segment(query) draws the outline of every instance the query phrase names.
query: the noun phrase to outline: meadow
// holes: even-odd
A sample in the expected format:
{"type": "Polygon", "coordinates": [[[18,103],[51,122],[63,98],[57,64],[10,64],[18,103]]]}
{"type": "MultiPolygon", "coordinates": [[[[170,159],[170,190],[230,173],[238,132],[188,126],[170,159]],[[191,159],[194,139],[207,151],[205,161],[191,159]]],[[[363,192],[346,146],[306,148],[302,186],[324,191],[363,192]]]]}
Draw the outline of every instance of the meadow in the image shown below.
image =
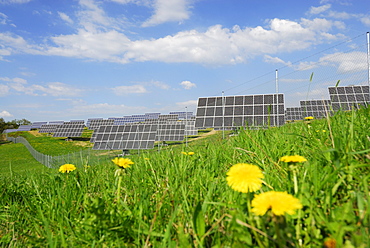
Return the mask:
{"type": "MultiPolygon", "coordinates": [[[[221,132],[184,144],[176,144],[165,147],[159,151],[155,150],[136,152],[126,158],[133,162],[125,169],[112,162],[113,156],[86,158],[87,163],[68,173],[63,173],[56,169],[45,169],[34,161],[21,144],[0,144],[0,155],[13,151],[5,162],[0,163],[0,243],[2,247],[330,247],[348,247],[365,248],[370,246],[370,203],[369,199],[370,161],[370,108],[365,108],[357,111],[338,112],[330,118],[289,123],[281,127],[255,130],[240,129],[233,136],[221,132]],[[227,179],[236,164],[254,165],[263,173],[262,184],[254,190],[244,193],[230,186],[227,179]],[[266,212],[258,214],[255,210],[261,207],[255,199],[269,192],[284,192],[296,202],[295,209],[282,199],[278,206],[267,204],[266,212]],[[298,155],[305,159],[297,162],[291,161],[284,162],[282,157],[298,155]],[[24,159],[30,161],[28,166],[24,159]],[[276,210],[284,210],[280,214],[276,210]]],[[[40,142],[39,147],[40,152],[58,154],[72,148],[56,144],[47,146],[40,142]]],[[[31,143],[38,144],[37,140],[45,137],[27,137],[31,143]]],[[[236,184],[244,178],[235,175],[236,184]]]]}

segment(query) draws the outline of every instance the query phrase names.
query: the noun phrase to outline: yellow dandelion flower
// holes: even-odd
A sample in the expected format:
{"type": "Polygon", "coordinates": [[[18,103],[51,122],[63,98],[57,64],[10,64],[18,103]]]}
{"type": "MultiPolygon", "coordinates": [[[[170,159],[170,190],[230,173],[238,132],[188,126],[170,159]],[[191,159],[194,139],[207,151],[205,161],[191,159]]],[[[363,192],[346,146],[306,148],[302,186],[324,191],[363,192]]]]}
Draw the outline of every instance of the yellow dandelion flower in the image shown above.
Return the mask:
{"type": "Polygon", "coordinates": [[[293,155],[291,156],[284,156],[280,158],[280,161],[290,163],[300,163],[305,162],[308,160],[302,156],[297,155],[293,155]]]}
{"type": "Polygon", "coordinates": [[[291,195],[286,192],[281,192],[269,191],[255,196],[251,203],[252,207],[253,207],[251,211],[257,215],[264,215],[270,209],[274,215],[283,215],[288,214],[290,215],[295,214],[295,211],[302,208],[302,205],[298,199],[291,195]]]}
{"type": "Polygon", "coordinates": [[[188,152],[187,155],[191,155],[189,156],[196,154],[193,152],[188,152]]]}
{"type": "Polygon", "coordinates": [[[259,190],[262,186],[262,178],[264,178],[261,170],[258,166],[250,164],[242,163],[234,164],[227,173],[227,183],[233,190],[244,193],[253,192],[259,190]]]}
{"type": "Polygon", "coordinates": [[[61,166],[60,165],[59,172],[66,173],[68,173],[72,171],[76,170],[76,169],[75,165],[71,164],[65,164],[61,166]]]}
{"type": "Polygon", "coordinates": [[[322,130],[322,132],[326,132],[326,130],[322,130]]]}
{"type": "Polygon", "coordinates": [[[311,120],[315,118],[313,116],[309,116],[304,118],[306,120],[311,120]]]}
{"type": "Polygon", "coordinates": [[[130,160],[131,159],[125,158],[116,158],[111,161],[116,164],[118,167],[125,168],[130,168],[130,164],[131,165],[135,163],[130,160]]]}
{"type": "Polygon", "coordinates": [[[187,155],[187,153],[182,151],[181,153],[184,155],[187,155]]]}

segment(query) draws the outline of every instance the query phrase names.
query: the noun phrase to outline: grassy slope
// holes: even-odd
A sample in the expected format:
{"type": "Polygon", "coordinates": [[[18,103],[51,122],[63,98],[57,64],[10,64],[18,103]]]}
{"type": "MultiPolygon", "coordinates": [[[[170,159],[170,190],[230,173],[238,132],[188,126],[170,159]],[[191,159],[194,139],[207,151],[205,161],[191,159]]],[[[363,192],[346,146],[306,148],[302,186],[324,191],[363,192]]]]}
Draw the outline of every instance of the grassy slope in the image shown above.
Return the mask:
{"type": "Polygon", "coordinates": [[[3,143],[0,146],[0,175],[5,176],[9,175],[12,173],[28,173],[35,170],[37,171],[41,171],[45,169],[45,166],[44,166],[34,159],[27,149],[23,144],[3,143]]]}

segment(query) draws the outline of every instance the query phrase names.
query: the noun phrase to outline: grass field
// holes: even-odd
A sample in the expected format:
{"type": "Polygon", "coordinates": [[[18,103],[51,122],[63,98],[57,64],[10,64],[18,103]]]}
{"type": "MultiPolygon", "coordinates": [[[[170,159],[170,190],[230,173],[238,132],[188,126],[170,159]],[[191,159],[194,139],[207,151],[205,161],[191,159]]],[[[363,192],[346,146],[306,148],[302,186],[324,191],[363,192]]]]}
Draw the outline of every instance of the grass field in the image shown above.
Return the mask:
{"type": "MultiPolygon", "coordinates": [[[[369,169],[370,163],[370,108],[357,111],[338,113],[329,119],[306,121],[287,124],[281,127],[256,130],[239,130],[238,135],[223,137],[221,132],[184,144],[166,146],[159,153],[156,149],[133,154],[127,157],[135,164],[125,169],[118,167],[110,160],[115,157],[107,156],[90,162],[69,173],[62,173],[57,170],[44,169],[35,163],[21,144],[0,144],[1,161],[0,170],[0,244],[4,247],[332,247],[370,247],[369,169]],[[237,163],[255,164],[263,175],[263,184],[252,192],[242,193],[232,189],[226,180],[237,163]],[[265,200],[267,212],[262,214],[255,212],[264,204],[256,202],[262,195],[285,191],[290,198],[282,198],[274,202],[265,200]],[[308,161],[302,162],[282,162],[281,157],[298,154],[308,161]],[[299,203],[294,211],[289,203],[294,201],[299,203]],[[33,168],[26,173],[21,173],[21,169],[33,168]],[[276,210],[285,210],[280,215],[276,210]]],[[[25,137],[44,153],[52,155],[75,149],[66,147],[47,137],[25,137]],[[39,140],[49,139],[49,147],[39,140]]],[[[243,174],[233,176],[235,182],[243,181],[243,174]]]]}

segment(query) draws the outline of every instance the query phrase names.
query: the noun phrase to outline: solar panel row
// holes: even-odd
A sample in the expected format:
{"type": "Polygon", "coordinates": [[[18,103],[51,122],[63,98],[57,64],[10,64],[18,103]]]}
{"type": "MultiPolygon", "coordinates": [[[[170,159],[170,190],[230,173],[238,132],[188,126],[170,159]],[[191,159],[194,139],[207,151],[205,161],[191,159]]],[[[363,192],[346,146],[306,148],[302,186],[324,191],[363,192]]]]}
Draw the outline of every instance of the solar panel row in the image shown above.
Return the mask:
{"type": "Polygon", "coordinates": [[[55,131],[53,135],[53,137],[80,137],[82,134],[85,125],[78,122],[74,123],[65,123],[62,125],[57,126],[55,131]]]}
{"type": "Polygon", "coordinates": [[[268,95],[252,95],[238,96],[216,97],[211,97],[199,98],[196,118],[195,127],[202,128],[217,127],[215,128],[226,127],[235,127],[247,125],[252,126],[258,126],[267,125],[276,126],[283,125],[285,112],[284,107],[284,98],[283,94],[270,94],[268,95]]]}
{"type": "Polygon", "coordinates": [[[103,150],[120,149],[124,150],[139,149],[153,149],[157,131],[157,125],[147,124],[134,124],[132,125],[126,125],[122,126],[112,125],[100,126],[96,133],[95,142],[93,148],[95,150],[103,150]]]}

